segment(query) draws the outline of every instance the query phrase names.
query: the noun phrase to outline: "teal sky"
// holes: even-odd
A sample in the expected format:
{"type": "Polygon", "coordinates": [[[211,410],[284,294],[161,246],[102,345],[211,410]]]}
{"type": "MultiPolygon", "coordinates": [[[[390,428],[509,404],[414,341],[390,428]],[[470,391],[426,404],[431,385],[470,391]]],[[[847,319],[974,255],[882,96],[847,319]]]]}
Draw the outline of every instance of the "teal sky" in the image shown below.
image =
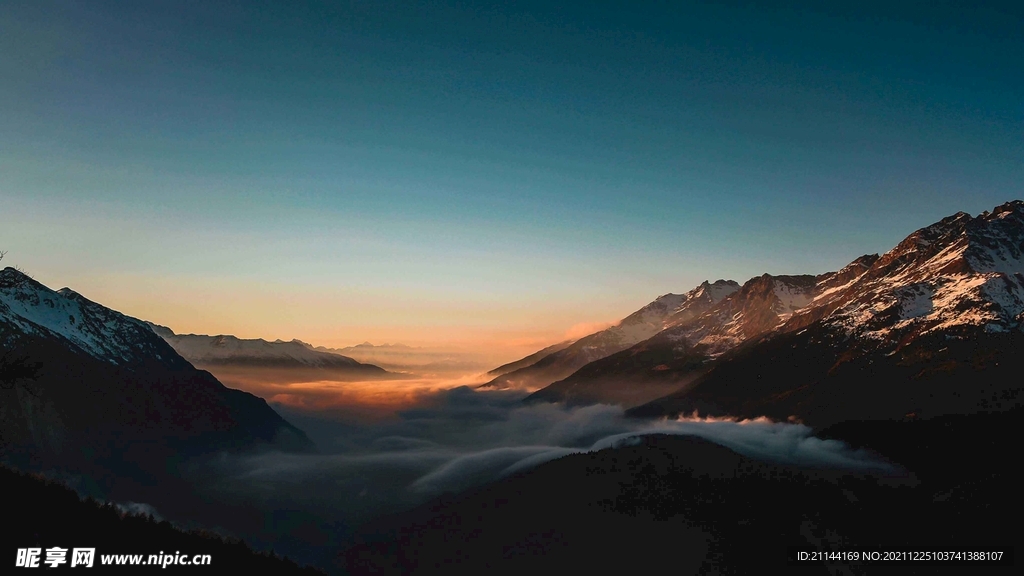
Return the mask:
{"type": "Polygon", "coordinates": [[[773,273],[819,273],[840,267],[863,253],[885,251],[913,230],[960,210],[977,213],[1024,194],[1024,20],[1019,4],[862,2],[838,12],[815,3],[591,2],[211,2],[8,2],[0,13],[0,243],[12,262],[55,289],[67,285],[114,308],[185,331],[310,340],[334,346],[363,341],[456,342],[528,348],[558,339],[576,324],[615,320],[663,293],[686,291],[701,281],[773,273]]]}

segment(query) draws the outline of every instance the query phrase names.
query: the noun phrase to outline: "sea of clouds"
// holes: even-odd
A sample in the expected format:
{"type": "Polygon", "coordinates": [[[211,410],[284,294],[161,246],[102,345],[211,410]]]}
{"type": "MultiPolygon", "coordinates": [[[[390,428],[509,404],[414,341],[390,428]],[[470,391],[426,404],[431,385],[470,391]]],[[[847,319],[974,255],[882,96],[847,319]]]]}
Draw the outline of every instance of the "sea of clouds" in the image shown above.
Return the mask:
{"type": "Polygon", "coordinates": [[[806,425],[765,420],[742,420],[689,418],[653,420],[626,418],[621,407],[605,405],[571,407],[555,404],[523,404],[520,392],[482,391],[462,387],[426,394],[416,406],[397,411],[389,417],[355,418],[350,408],[343,411],[302,412],[279,405],[283,415],[308,433],[320,449],[318,454],[267,453],[232,457],[225,456],[208,467],[221,490],[249,494],[264,505],[313,510],[355,520],[411,506],[439,493],[456,492],[569,454],[611,447],[647,434],[695,435],[756,459],[800,466],[886,472],[889,466],[836,440],[817,439],[806,425]]]}

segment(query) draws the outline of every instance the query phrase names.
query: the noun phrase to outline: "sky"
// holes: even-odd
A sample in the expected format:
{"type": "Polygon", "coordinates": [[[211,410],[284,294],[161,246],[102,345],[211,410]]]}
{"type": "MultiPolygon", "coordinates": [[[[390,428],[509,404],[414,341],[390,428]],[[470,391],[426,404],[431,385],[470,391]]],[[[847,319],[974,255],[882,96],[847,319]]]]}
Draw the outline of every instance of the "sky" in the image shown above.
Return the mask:
{"type": "Polygon", "coordinates": [[[688,291],[703,280],[832,271],[865,253],[885,252],[912,231],[960,210],[975,214],[1024,195],[1024,12],[1019,3],[818,2],[398,2],[50,1],[6,1],[0,15],[0,248],[13,264],[54,289],[66,286],[122,312],[186,332],[304,340],[322,346],[345,346],[364,341],[472,347],[504,351],[508,360],[622,317],[664,293],[688,291]]]}

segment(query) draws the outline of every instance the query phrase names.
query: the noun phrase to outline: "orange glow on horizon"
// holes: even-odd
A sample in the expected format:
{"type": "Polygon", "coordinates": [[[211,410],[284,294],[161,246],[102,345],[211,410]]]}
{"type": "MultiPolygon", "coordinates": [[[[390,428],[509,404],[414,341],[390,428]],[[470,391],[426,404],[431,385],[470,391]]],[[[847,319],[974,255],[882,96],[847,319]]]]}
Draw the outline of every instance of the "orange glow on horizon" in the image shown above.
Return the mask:
{"type": "Polygon", "coordinates": [[[319,380],[315,381],[289,382],[286,377],[269,375],[264,371],[257,371],[247,374],[234,370],[208,369],[226,386],[249,392],[265,399],[271,403],[278,403],[300,410],[314,412],[342,409],[356,409],[362,413],[386,416],[397,411],[425,404],[433,393],[463,386],[473,386],[487,382],[481,375],[469,375],[453,378],[426,378],[393,380],[349,381],[319,380]]]}
{"type": "Polygon", "coordinates": [[[286,340],[298,339],[316,346],[343,348],[365,342],[448,349],[457,354],[473,354],[492,367],[516,360],[548,346],[595,332],[613,324],[593,318],[623,318],[645,302],[525,300],[519,301],[488,298],[455,301],[441,294],[427,293],[417,300],[388,289],[370,291],[360,288],[299,284],[288,280],[251,282],[208,275],[165,275],[118,272],[88,272],[39,280],[55,289],[68,285],[86,297],[128,315],[168,327],[179,334],[233,335],[244,339],[286,340]]]}

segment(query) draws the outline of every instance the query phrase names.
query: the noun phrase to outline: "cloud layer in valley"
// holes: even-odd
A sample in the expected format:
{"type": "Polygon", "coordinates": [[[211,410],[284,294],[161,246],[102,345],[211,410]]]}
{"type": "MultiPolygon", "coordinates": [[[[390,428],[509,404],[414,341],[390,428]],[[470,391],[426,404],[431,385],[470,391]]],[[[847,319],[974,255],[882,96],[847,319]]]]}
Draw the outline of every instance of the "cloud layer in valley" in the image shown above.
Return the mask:
{"type": "Polygon", "coordinates": [[[604,405],[568,408],[557,404],[522,405],[520,393],[457,388],[418,394],[417,405],[371,421],[340,408],[313,413],[283,406],[277,407],[293,422],[307,431],[322,451],[313,455],[288,455],[273,453],[226,460],[221,465],[231,469],[230,476],[269,498],[305,498],[294,491],[305,481],[330,483],[332,496],[349,489],[353,498],[390,503],[409,503],[437,493],[459,490],[572,453],[603,449],[645,434],[673,434],[698,436],[753,458],[793,465],[886,472],[887,465],[838,441],[815,438],[807,426],[764,419],[744,420],[686,418],[654,421],[625,418],[620,407],[604,405]]]}
{"type": "Polygon", "coordinates": [[[636,442],[637,437],[648,434],[679,434],[703,437],[747,456],[786,464],[886,473],[891,471],[886,465],[837,441],[817,439],[806,426],[763,419],[743,421],[690,418],[654,421],[625,418],[622,408],[604,405],[571,408],[554,404],[523,405],[522,393],[510,391],[479,391],[465,386],[442,390],[417,389],[411,402],[389,412],[376,405],[314,404],[315,410],[292,404],[274,405],[285,417],[308,433],[321,450],[316,454],[267,453],[243,456],[224,456],[192,466],[189,473],[207,495],[229,504],[262,511],[263,517],[276,519],[259,527],[225,524],[226,529],[256,542],[263,542],[297,558],[305,558],[306,543],[293,540],[296,525],[305,526],[307,538],[325,545],[342,541],[350,529],[375,517],[408,509],[444,492],[457,492],[571,454],[636,442]]]}

